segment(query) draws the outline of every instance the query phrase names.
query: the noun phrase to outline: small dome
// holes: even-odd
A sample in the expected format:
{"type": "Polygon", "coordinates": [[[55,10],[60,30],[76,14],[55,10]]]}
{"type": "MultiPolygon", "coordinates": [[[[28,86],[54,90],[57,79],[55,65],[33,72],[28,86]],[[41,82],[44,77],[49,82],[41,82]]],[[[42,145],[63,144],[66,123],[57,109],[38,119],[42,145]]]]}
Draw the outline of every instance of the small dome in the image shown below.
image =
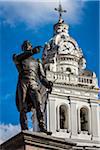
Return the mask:
{"type": "Polygon", "coordinates": [[[79,74],[82,76],[94,77],[93,76],[93,72],[92,72],[88,70],[82,70],[84,71],[79,74]]]}
{"type": "Polygon", "coordinates": [[[68,27],[67,23],[66,25],[63,20],[61,21],[60,21],[54,25],[54,34],[58,34],[63,32],[64,33],[68,34],[69,25],[68,27]]]}

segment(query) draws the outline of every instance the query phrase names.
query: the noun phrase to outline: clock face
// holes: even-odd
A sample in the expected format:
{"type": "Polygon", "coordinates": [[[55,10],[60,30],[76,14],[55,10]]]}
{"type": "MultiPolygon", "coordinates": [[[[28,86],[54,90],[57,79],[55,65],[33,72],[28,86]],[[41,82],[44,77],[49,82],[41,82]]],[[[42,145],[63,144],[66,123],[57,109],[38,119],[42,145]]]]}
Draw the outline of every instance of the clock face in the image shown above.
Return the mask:
{"type": "Polygon", "coordinates": [[[68,41],[64,42],[63,42],[61,46],[60,44],[60,53],[64,53],[65,54],[74,52],[75,48],[74,44],[72,42],[68,41]]]}

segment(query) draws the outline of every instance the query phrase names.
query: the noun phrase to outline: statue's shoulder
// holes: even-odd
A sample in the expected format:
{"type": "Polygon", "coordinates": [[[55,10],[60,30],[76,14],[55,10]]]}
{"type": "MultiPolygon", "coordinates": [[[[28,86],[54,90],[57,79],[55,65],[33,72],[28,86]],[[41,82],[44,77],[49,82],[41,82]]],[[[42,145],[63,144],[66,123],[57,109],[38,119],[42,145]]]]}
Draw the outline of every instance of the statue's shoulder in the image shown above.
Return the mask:
{"type": "Polygon", "coordinates": [[[16,54],[15,52],[13,55],[13,59],[15,59],[19,56],[23,54],[23,52],[16,54]]]}
{"type": "Polygon", "coordinates": [[[19,63],[19,57],[24,53],[23,52],[16,54],[14,53],[12,57],[12,58],[15,63],[19,63]]]}
{"type": "Polygon", "coordinates": [[[14,53],[12,57],[13,60],[16,64],[17,60],[17,54],[14,53]]]}

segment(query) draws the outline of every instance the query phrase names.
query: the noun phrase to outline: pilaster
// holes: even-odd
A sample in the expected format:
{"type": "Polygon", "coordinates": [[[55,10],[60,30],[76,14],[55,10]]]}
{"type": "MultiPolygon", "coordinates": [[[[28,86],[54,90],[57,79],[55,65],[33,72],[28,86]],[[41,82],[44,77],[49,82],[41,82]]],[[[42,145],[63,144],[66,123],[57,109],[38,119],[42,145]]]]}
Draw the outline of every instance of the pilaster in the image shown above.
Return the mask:
{"type": "Polygon", "coordinates": [[[92,129],[92,138],[93,140],[97,140],[99,136],[99,105],[95,103],[91,103],[91,113],[92,119],[91,117],[92,121],[91,119],[92,129]]]}
{"type": "Polygon", "coordinates": [[[70,101],[71,99],[70,103],[71,101],[71,137],[74,138],[72,137],[77,136],[77,105],[75,101],[74,102],[74,98],[73,100],[71,96],[70,101]]]}

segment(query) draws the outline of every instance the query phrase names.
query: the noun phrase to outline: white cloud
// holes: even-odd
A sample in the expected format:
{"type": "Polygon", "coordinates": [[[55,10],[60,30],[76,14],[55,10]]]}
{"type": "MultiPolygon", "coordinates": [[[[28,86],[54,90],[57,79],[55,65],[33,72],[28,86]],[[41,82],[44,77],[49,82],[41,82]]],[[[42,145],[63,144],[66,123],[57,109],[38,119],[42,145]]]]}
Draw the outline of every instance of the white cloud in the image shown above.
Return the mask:
{"type": "Polygon", "coordinates": [[[14,125],[10,124],[6,125],[4,124],[0,124],[0,144],[7,140],[21,131],[20,126],[21,125],[14,125]]]}
{"type": "MultiPolygon", "coordinates": [[[[23,0],[12,0],[7,2],[3,1],[3,3],[1,0],[0,5],[0,17],[2,18],[2,22],[5,24],[6,23],[13,27],[17,24],[22,23],[26,23],[24,24],[28,27],[36,27],[37,25],[41,26],[40,25],[48,23],[53,21],[54,22],[56,23],[58,17],[57,12],[54,11],[54,8],[57,7],[58,7],[58,0],[29,0],[28,2],[23,0]]],[[[69,22],[70,24],[72,23],[76,24],[81,22],[81,19],[84,13],[83,14],[83,9],[85,5],[85,3],[84,2],[80,0],[81,1],[69,0],[62,0],[62,5],[67,11],[63,18],[69,22]]]]}

